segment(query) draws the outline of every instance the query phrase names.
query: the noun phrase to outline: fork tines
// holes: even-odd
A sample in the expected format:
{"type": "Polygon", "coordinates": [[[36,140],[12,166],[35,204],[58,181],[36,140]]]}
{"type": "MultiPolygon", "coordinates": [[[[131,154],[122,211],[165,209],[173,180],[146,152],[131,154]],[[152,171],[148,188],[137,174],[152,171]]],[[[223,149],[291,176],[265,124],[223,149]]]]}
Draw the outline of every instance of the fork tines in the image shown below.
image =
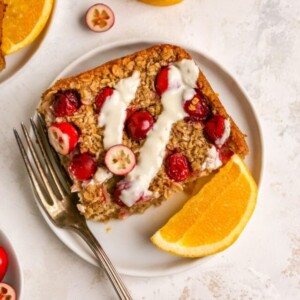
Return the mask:
{"type": "Polygon", "coordinates": [[[50,157],[53,159],[58,159],[53,156],[51,147],[48,145],[45,134],[45,124],[41,116],[39,114],[36,122],[32,117],[30,120],[33,135],[36,140],[39,151],[38,152],[26,127],[23,122],[21,125],[29,151],[33,159],[34,163],[30,159],[18,132],[14,128],[14,133],[21,153],[28,173],[36,196],[40,204],[50,218],[51,211],[57,203],[65,198],[69,194],[64,185],[68,187],[65,174],[57,173],[51,161],[50,157]]]}

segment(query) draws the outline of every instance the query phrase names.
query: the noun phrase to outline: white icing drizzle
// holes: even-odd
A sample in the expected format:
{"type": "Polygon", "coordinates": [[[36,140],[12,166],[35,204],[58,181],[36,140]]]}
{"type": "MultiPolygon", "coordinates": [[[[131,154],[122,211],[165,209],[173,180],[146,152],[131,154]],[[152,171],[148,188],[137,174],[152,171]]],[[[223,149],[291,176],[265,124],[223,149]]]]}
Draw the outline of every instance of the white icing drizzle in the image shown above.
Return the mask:
{"type": "Polygon", "coordinates": [[[124,124],[126,117],[126,110],[129,104],[135,97],[136,92],[138,87],[140,83],[140,73],[136,70],[131,77],[126,78],[119,81],[114,88],[114,92],[104,103],[102,107],[101,112],[99,115],[98,124],[100,127],[104,127],[104,148],[107,149],[114,145],[121,144],[122,140],[124,124]]]}
{"type": "Polygon", "coordinates": [[[218,168],[222,165],[222,162],[219,157],[219,154],[215,146],[212,146],[212,147],[208,149],[207,156],[201,167],[202,171],[207,170],[214,170],[218,168]]]}
{"type": "Polygon", "coordinates": [[[225,119],[224,124],[225,127],[224,132],[221,138],[217,139],[215,142],[215,144],[219,147],[220,147],[225,143],[228,138],[229,138],[231,129],[230,125],[230,121],[227,119],[225,119]]]}
{"type": "Polygon", "coordinates": [[[96,183],[101,184],[106,181],[113,177],[113,174],[107,170],[101,167],[98,167],[96,173],[95,173],[93,178],[96,183]]]}
{"type": "Polygon", "coordinates": [[[130,208],[142,195],[146,195],[149,193],[148,188],[153,178],[155,177],[161,166],[165,155],[165,149],[168,142],[173,124],[187,116],[187,115],[183,108],[183,102],[186,96],[195,95],[196,82],[199,74],[199,69],[192,60],[183,59],[184,60],[169,66],[168,79],[168,88],[162,95],[161,99],[163,107],[163,110],[153,127],[153,129],[148,133],[147,138],[143,146],[140,150],[138,162],[135,168],[124,178],[131,183],[130,187],[121,192],[120,199],[130,208]]]}

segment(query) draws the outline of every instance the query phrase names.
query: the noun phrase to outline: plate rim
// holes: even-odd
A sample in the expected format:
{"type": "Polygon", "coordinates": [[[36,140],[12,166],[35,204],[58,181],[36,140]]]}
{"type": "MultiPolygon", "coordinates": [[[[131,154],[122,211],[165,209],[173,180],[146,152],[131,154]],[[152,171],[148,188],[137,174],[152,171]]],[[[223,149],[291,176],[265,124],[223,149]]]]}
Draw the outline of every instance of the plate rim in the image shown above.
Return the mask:
{"type": "MultiPolygon", "coordinates": [[[[148,44],[149,46],[152,44],[172,44],[180,46],[187,50],[187,52],[193,52],[198,53],[212,64],[216,66],[229,76],[229,78],[233,81],[244,96],[248,104],[255,119],[259,136],[260,147],[261,151],[261,165],[258,182],[256,182],[258,187],[261,187],[264,176],[265,162],[265,151],[262,128],[258,114],[253,104],[250,99],[251,99],[246,91],[233,74],[219,62],[213,58],[206,52],[193,47],[185,46],[178,42],[174,43],[168,40],[162,41],[163,40],[141,39],[125,39],[127,40],[117,41],[96,47],[80,55],[72,62],[62,69],[52,82],[50,83],[49,87],[53,85],[58,79],[62,77],[62,74],[66,73],[76,65],[90,56],[92,56],[96,53],[100,53],[116,47],[132,46],[136,44],[148,44]]],[[[119,273],[126,276],[146,278],[167,276],[180,273],[188,270],[194,268],[199,265],[199,260],[203,260],[203,258],[198,258],[187,264],[176,269],[173,268],[169,271],[156,271],[149,273],[146,271],[134,270],[130,270],[120,267],[116,267],[119,273]]],[[[62,236],[65,234],[66,230],[56,227],[47,217],[43,210],[37,202],[37,204],[45,220],[51,229],[60,240],[73,252],[87,262],[95,266],[98,266],[96,260],[91,257],[82,249],[73,246],[73,241],[65,240],[62,236]]],[[[71,235],[76,235],[71,231],[66,231],[71,235]]],[[[209,256],[204,259],[210,258],[213,256],[209,256]]],[[[259,194],[261,189],[258,188],[259,194]]]]}

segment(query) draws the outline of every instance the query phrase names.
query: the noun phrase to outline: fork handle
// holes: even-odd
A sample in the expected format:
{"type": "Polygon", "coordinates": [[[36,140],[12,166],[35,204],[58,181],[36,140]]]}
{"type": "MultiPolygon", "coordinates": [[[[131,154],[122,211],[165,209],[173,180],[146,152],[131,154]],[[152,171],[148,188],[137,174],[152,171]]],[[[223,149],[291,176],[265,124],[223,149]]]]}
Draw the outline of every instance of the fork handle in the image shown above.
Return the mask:
{"type": "Polygon", "coordinates": [[[101,246],[92,233],[89,229],[87,225],[79,228],[73,228],[77,234],[81,236],[89,246],[95,255],[98,263],[100,267],[103,267],[114,288],[120,299],[125,300],[133,300],[129,293],[119,274],[118,273],[110,260],[101,246]]]}

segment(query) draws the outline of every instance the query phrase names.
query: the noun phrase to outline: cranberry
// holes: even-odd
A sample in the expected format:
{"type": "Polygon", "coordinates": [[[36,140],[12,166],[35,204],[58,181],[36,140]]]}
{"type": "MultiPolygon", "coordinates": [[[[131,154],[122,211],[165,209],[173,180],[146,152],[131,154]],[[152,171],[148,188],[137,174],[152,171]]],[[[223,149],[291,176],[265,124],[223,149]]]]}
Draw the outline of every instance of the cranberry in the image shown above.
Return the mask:
{"type": "Polygon", "coordinates": [[[79,136],[77,129],[71,124],[67,122],[63,122],[61,123],[55,123],[51,125],[48,129],[48,133],[49,141],[50,143],[57,152],[63,155],[66,155],[70,153],[76,146],[78,142],[79,136]]]}
{"type": "Polygon", "coordinates": [[[167,67],[161,69],[156,78],[155,87],[158,94],[161,95],[168,89],[168,72],[169,68],[167,67]]]}
{"type": "Polygon", "coordinates": [[[133,113],[134,113],[138,110],[134,107],[128,107],[126,110],[126,122],[129,120],[133,113]]]}
{"type": "Polygon", "coordinates": [[[208,117],[210,110],[207,101],[204,96],[197,92],[193,97],[192,99],[186,100],[185,100],[184,104],[184,108],[185,112],[187,112],[192,120],[196,120],[200,121],[204,120],[208,117]]]}
{"type": "Polygon", "coordinates": [[[109,148],[105,155],[105,163],[110,172],[116,175],[122,176],[126,175],[132,171],[136,164],[136,160],[135,155],[131,149],[124,145],[120,144],[113,146],[109,148]]]}
{"type": "Polygon", "coordinates": [[[113,93],[113,88],[108,87],[104,87],[99,93],[95,100],[95,103],[97,112],[100,112],[104,103],[108,97],[110,97],[113,93]]]}
{"type": "Polygon", "coordinates": [[[84,154],[79,154],[73,157],[73,158],[69,166],[69,171],[73,177],[74,176],[77,180],[83,181],[86,180],[91,179],[95,172],[96,172],[97,166],[96,158],[93,156],[87,153],[82,153],[84,154]]]}
{"type": "Polygon", "coordinates": [[[14,289],[14,288],[7,284],[2,282],[0,282],[0,299],[3,300],[9,300],[7,299],[13,300],[17,299],[15,290],[14,289]]]}
{"type": "MultiPolygon", "coordinates": [[[[0,282],[1,282],[5,275],[7,271],[8,267],[8,255],[4,248],[0,246],[0,282]]],[[[1,292],[0,294],[0,300],[1,298],[1,292]]]]}
{"type": "Polygon", "coordinates": [[[95,4],[89,8],[86,14],[86,23],[89,29],[90,29],[95,32],[104,32],[110,29],[114,24],[115,19],[114,14],[111,8],[104,4],[100,3],[96,4],[95,4]]]}
{"type": "Polygon", "coordinates": [[[170,155],[169,155],[166,160],[166,172],[169,177],[174,180],[178,182],[186,180],[189,175],[189,168],[188,159],[183,155],[179,153],[175,153],[170,155]]]}
{"type": "Polygon", "coordinates": [[[225,119],[224,117],[219,115],[216,115],[209,119],[204,128],[204,131],[207,137],[211,142],[215,143],[216,140],[222,138],[223,135],[225,130],[225,119]]]}
{"type": "Polygon", "coordinates": [[[223,164],[227,163],[230,160],[231,156],[235,153],[229,148],[227,148],[229,147],[225,145],[223,146],[219,149],[219,159],[221,160],[223,164]]]}
{"type": "Polygon", "coordinates": [[[149,131],[153,127],[154,121],[152,116],[149,112],[145,111],[138,111],[133,113],[130,117],[127,122],[127,131],[129,136],[133,139],[137,141],[144,139],[149,131]]]}
{"type": "Polygon", "coordinates": [[[75,90],[66,90],[64,91],[58,91],[55,95],[54,97],[53,110],[54,115],[57,117],[71,116],[72,115],[77,111],[81,104],[80,100],[80,96],[78,92],[75,90]]]}

